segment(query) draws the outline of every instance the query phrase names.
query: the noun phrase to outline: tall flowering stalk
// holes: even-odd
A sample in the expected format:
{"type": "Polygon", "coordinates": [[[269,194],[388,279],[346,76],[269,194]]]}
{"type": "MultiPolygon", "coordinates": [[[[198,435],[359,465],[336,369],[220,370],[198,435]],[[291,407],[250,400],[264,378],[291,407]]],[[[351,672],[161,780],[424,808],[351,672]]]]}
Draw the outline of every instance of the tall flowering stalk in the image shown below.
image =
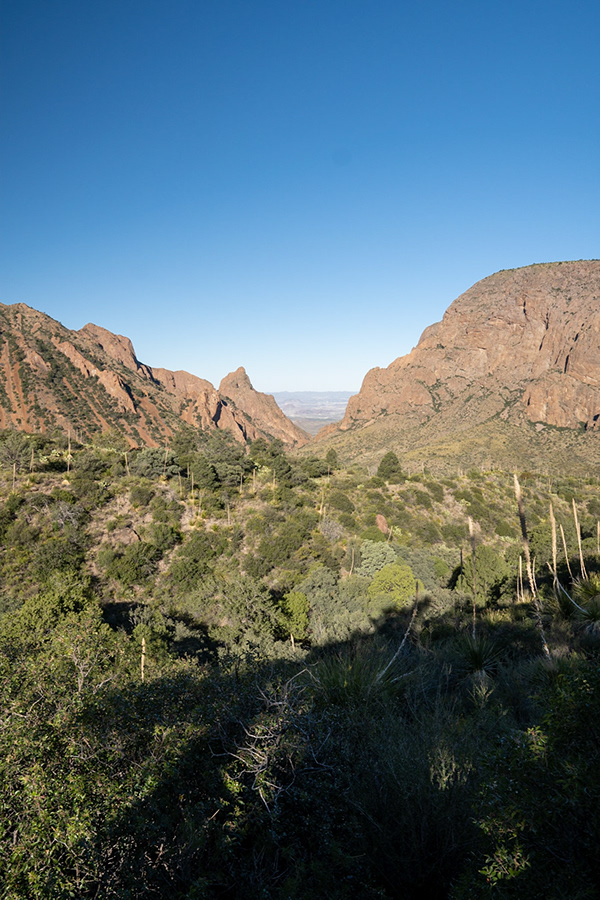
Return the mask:
{"type": "Polygon", "coordinates": [[[536,624],[540,635],[544,656],[549,659],[550,653],[544,631],[542,616],[542,606],[535,580],[530,551],[524,506],[522,496],[521,488],[516,473],[514,475],[514,482],[515,494],[517,502],[522,536],[522,540],[527,574],[534,610],[536,624]]]}

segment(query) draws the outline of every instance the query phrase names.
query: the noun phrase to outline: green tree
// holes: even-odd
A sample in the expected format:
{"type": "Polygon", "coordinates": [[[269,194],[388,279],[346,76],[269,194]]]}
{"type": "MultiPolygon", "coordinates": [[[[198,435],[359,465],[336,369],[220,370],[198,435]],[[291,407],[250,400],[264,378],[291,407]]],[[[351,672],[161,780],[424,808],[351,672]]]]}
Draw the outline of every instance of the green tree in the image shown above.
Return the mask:
{"type": "Polygon", "coordinates": [[[401,468],[400,462],[397,456],[393,451],[389,451],[383,457],[378,466],[377,475],[381,478],[390,483],[396,484],[404,482],[406,477],[401,468]]]}
{"type": "Polygon", "coordinates": [[[399,609],[407,605],[415,597],[416,581],[412,568],[404,563],[393,563],[385,566],[376,573],[368,589],[369,597],[377,603],[399,609]]]}
{"type": "Polygon", "coordinates": [[[337,452],[331,447],[326,454],[325,460],[330,470],[333,471],[339,467],[339,462],[337,452]]]}
{"type": "Polygon", "coordinates": [[[273,641],[280,624],[280,616],[269,591],[263,586],[246,578],[235,576],[226,582],[216,600],[216,606],[213,613],[218,615],[220,622],[213,632],[218,639],[225,639],[229,647],[236,647],[245,651],[257,650],[265,652],[271,651],[273,641]]]}
{"type": "Polygon", "coordinates": [[[131,474],[139,477],[143,477],[151,479],[157,479],[164,474],[171,477],[176,476],[179,471],[178,467],[175,463],[175,455],[173,451],[165,448],[146,448],[130,455],[129,462],[129,469],[131,474]]]}
{"type": "Polygon", "coordinates": [[[215,490],[219,487],[220,481],[215,466],[202,453],[198,453],[194,457],[191,464],[190,469],[193,476],[195,485],[199,488],[211,491],[215,490]]]}
{"type": "Polygon", "coordinates": [[[198,430],[188,425],[184,425],[174,434],[171,445],[177,464],[184,470],[191,465],[199,446],[199,435],[198,430]]]}
{"type": "Polygon", "coordinates": [[[372,577],[385,566],[394,563],[397,558],[396,553],[388,543],[365,540],[360,547],[361,564],[357,570],[357,574],[367,577],[372,577]]]}
{"type": "Polygon", "coordinates": [[[16,471],[20,471],[29,461],[31,456],[31,450],[30,445],[27,439],[23,434],[13,431],[6,433],[0,443],[0,464],[8,468],[13,468],[14,465],[16,471]]]}
{"type": "Polygon", "coordinates": [[[342,512],[351,513],[355,511],[355,505],[343,491],[337,490],[332,490],[328,498],[328,502],[331,507],[342,512]]]}
{"type": "Polygon", "coordinates": [[[301,468],[304,473],[311,478],[319,478],[329,474],[331,472],[331,468],[327,462],[327,461],[315,456],[303,457],[299,462],[301,468]]]}
{"type": "MultiPolygon", "coordinates": [[[[476,548],[475,559],[475,580],[477,597],[487,600],[497,599],[501,592],[505,581],[509,573],[509,569],[505,561],[493,548],[486,545],[481,545],[476,548]]],[[[473,557],[469,554],[464,560],[462,570],[456,570],[451,583],[456,590],[471,594],[473,587],[473,557]]]]}
{"type": "Polygon", "coordinates": [[[251,459],[257,466],[269,468],[272,472],[275,480],[278,485],[290,485],[292,482],[292,468],[284,452],[283,443],[279,440],[275,440],[268,444],[264,439],[259,438],[251,444],[249,454],[251,459]]]}
{"type": "Polygon", "coordinates": [[[283,623],[285,630],[297,640],[301,640],[306,638],[309,621],[309,606],[307,597],[302,591],[291,591],[285,595],[281,604],[283,623]]]}

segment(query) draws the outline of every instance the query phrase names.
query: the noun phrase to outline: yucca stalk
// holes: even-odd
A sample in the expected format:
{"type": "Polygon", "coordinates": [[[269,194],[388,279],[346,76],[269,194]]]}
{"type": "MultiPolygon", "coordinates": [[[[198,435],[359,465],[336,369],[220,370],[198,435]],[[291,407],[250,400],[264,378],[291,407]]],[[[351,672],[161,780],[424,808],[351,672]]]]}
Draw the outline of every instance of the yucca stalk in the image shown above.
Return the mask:
{"type": "Polygon", "coordinates": [[[572,583],[574,579],[572,571],[570,566],[569,557],[564,530],[562,524],[559,526],[560,530],[563,546],[566,564],[572,583]]]}
{"type": "Polygon", "coordinates": [[[555,593],[557,593],[559,587],[557,569],[557,535],[556,522],[552,503],[550,503],[550,517],[551,529],[552,551],[552,564],[553,586],[555,593]]]}
{"type": "MultiPolygon", "coordinates": [[[[553,587],[555,595],[558,601],[560,593],[564,594],[577,609],[581,611],[581,608],[563,587],[558,578],[557,567],[557,539],[556,522],[552,502],[550,505],[550,514],[552,545],[552,565],[551,570],[553,577],[553,587]]],[[[566,550],[566,542],[564,536],[564,532],[561,525],[561,533],[565,549],[565,556],[568,564],[568,556],[566,550]]]]}
{"type": "Polygon", "coordinates": [[[521,554],[519,557],[519,568],[517,588],[517,602],[524,600],[523,574],[523,558],[521,554]]]}
{"type": "Polygon", "coordinates": [[[473,604],[473,612],[472,635],[473,640],[475,640],[476,634],[476,548],[473,521],[469,515],[468,520],[469,532],[472,555],[472,582],[473,604]]]}
{"type": "Polygon", "coordinates": [[[522,496],[521,488],[516,473],[514,475],[514,486],[517,503],[522,536],[522,541],[527,573],[533,604],[536,622],[540,635],[544,655],[549,659],[550,653],[545,635],[542,618],[542,606],[535,581],[531,559],[524,506],[522,496]]]}
{"type": "Polygon", "coordinates": [[[585,567],[582,549],[581,534],[575,501],[574,497],[572,501],[574,519],[579,551],[580,565],[581,576],[583,579],[587,578],[587,573],[585,567]]]}
{"type": "Polygon", "coordinates": [[[398,658],[405,645],[412,627],[417,612],[419,601],[419,583],[417,579],[415,583],[415,599],[412,614],[402,640],[399,646],[387,664],[384,669],[380,670],[375,679],[376,683],[381,681],[398,658]]]}

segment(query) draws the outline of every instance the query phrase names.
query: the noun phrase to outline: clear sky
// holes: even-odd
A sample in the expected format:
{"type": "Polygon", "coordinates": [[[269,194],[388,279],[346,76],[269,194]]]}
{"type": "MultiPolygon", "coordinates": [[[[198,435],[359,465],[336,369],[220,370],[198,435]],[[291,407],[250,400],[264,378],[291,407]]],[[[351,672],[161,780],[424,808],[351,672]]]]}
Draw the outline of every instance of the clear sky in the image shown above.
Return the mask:
{"type": "Polygon", "coordinates": [[[257,390],[356,390],[370,366],[384,366],[410,349],[457,295],[491,272],[537,262],[600,257],[600,5],[597,1],[459,0],[3,0],[0,9],[0,302],[25,302],[76,329],[91,321],[132,338],[139,359],[151,365],[186,369],[217,384],[225,374],[243,364],[257,390]]]}

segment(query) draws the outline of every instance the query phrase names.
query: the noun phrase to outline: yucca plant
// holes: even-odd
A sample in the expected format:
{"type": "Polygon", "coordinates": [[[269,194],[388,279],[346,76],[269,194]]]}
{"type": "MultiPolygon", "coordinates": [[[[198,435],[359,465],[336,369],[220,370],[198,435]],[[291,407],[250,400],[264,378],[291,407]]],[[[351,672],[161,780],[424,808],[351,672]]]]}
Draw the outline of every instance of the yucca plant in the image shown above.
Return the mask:
{"type": "Polygon", "coordinates": [[[548,613],[555,619],[568,621],[574,619],[577,611],[577,607],[572,597],[562,586],[558,581],[557,586],[553,593],[547,595],[545,601],[545,606],[548,613]]]}
{"type": "Polygon", "coordinates": [[[585,578],[576,579],[573,584],[572,592],[577,603],[576,611],[576,618],[584,627],[586,631],[597,634],[600,633],[600,575],[593,575],[585,578]]]}
{"type": "Polygon", "coordinates": [[[527,669],[528,678],[530,682],[540,688],[545,688],[557,683],[560,677],[572,674],[583,657],[575,653],[570,653],[563,655],[553,655],[550,659],[540,658],[529,662],[527,669]]]}
{"type": "Polygon", "coordinates": [[[457,650],[460,667],[465,676],[479,682],[488,682],[496,673],[502,657],[502,653],[495,642],[485,635],[478,635],[474,637],[470,634],[465,633],[459,637],[457,644],[457,650]]]}
{"type": "Polygon", "coordinates": [[[397,656],[393,658],[359,647],[326,656],[311,669],[309,674],[312,692],[317,700],[333,705],[348,706],[378,699],[383,699],[398,695],[405,687],[409,673],[405,658],[397,656]]]}
{"type": "Polygon", "coordinates": [[[588,577],[574,580],[572,588],[574,596],[582,605],[600,596],[600,574],[594,574],[588,577]]]}

